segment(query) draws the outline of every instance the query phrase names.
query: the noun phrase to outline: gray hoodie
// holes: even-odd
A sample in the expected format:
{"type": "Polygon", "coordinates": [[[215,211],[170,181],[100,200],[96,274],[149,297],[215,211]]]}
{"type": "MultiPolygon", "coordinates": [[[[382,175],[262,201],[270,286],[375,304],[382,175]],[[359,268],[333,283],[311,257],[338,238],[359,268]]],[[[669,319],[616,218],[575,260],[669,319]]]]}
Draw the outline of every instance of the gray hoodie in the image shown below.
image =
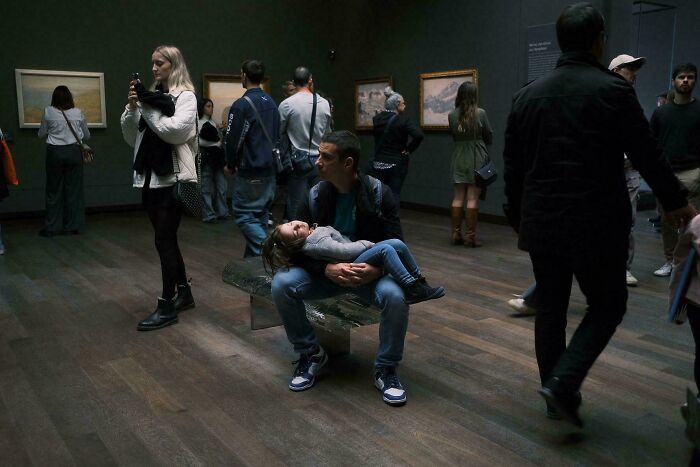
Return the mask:
{"type": "Polygon", "coordinates": [[[311,257],[317,259],[335,263],[353,261],[363,252],[374,245],[374,243],[366,240],[360,240],[353,242],[332,227],[316,227],[311,234],[307,237],[306,242],[302,248],[302,252],[311,257]]]}

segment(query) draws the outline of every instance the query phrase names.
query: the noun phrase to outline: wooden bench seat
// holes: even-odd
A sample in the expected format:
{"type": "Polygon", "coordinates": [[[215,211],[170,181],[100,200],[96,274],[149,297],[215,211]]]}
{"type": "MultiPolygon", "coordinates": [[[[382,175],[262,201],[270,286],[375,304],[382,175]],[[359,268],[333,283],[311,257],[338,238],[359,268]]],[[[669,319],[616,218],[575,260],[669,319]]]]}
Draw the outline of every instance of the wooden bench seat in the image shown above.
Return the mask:
{"type": "MultiPolygon", "coordinates": [[[[335,355],[350,353],[350,330],[355,327],[379,323],[380,312],[377,308],[360,300],[356,295],[349,293],[325,299],[305,301],[307,317],[314,327],[321,345],[330,353],[335,355]]],[[[260,257],[241,260],[234,260],[228,263],[222,273],[222,280],[249,294],[250,302],[251,330],[281,325],[282,321],[273,302],[271,294],[271,277],[264,268],[260,257]]]]}

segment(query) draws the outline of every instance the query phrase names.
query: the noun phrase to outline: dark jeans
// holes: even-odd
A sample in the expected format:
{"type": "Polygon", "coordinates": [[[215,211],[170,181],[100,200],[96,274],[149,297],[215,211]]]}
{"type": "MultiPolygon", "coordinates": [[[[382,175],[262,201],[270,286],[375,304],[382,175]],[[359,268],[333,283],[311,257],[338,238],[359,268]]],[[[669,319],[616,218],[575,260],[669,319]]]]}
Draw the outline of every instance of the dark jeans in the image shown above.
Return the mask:
{"type": "Polygon", "coordinates": [[[700,346],[698,345],[700,342],[700,307],[688,303],[687,314],[688,320],[695,344],[694,376],[697,389],[700,391],[700,346]]]}
{"type": "Polygon", "coordinates": [[[400,200],[400,193],[408,171],[408,163],[400,163],[389,169],[376,169],[372,168],[369,174],[378,179],[390,188],[394,197],[394,199],[398,207],[400,200]]]}
{"type": "Polygon", "coordinates": [[[75,144],[62,146],[54,145],[47,145],[46,168],[46,213],[45,228],[51,232],[72,231],[82,229],[84,222],[83,166],[83,160],[79,147],[75,144]]]}
{"type": "Polygon", "coordinates": [[[627,248],[620,251],[598,251],[586,254],[574,253],[563,255],[529,252],[537,284],[538,306],[535,324],[535,346],[541,381],[546,384],[552,377],[559,377],[558,391],[568,392],[578,390],[588,372],[613,335],[625,314],[627,297],[626,278],[627,248]],[[566,339],[567,310],[574,275],[587,301],[587,312],[567,346],[566,339]]]}
{"type": "Polygon", "coordinates": [[[286,218],[289,220],[298,220],[299,210],[305,199],[308,195],[310,189],[320,181],[319,177],[318,170],[315,164],[318,159],[318,155],[310,156],[311,163],[313,164],[313,170],[308,174],[303,176],[295,175],[294,173],[290,174],[287,180],[287,186],[286,191],[287,195],[286,206],[286,218]]]}
{"type": "MultiPolygon", "coordinates": [[[[185,265],[178,245],[177,232],[181,218],[181,211],[175,204],[164,206],[147,206],[147,212],[154,229],[155,245],[160,258],[163,288],[161,298],[169,300],[174,297],[177,285],[183,285],[187,284],[185,265]]],[[[170,188],[162,188],[171,192],[170,188]]]]}
{"type": "Polygon", "coordinates": [[[243,176],[238,173],[234,179],[234,189],[232,195],[232,203],[234,219],[246,239],[246,247],[244,253],[244,257],[260,256],[262,243],[267,238],[267,223],[274,198],[276,186],[274,175],[254,178],[243,176]]]}

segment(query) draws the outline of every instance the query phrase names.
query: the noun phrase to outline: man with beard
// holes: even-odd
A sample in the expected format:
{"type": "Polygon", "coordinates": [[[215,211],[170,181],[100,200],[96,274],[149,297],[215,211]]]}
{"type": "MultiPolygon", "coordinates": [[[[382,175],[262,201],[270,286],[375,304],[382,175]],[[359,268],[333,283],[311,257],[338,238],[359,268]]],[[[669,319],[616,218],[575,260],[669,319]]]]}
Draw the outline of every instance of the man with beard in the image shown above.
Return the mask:
{"type": "MultiPolygon", "coordinates": [[[[650,122],[652,131],[659,142],[665,156],[676,176],[688,190],[688,200],[690,205],[697,205],[700,193],[700,105],[692,95],[697,76],[697,67],[691,63],[676,65],[672,73],[672,85],[675,96],[665,105],[656,108],[650,122]]],[[[664,218],[662,222],[662,236],[664,253],[666,260],[665,264],[655,271],[654,275],[661,277],[669,276],[673,268],[672,258],[674,249],[678,240],[678,229],[664,218]]]]}

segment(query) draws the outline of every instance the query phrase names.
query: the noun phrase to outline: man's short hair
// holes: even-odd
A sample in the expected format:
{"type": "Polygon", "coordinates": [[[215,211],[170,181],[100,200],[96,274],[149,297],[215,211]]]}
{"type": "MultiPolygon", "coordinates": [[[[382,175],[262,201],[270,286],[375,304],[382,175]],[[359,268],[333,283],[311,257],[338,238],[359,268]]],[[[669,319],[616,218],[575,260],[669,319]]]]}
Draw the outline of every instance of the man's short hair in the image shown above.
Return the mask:
{"type": "Polygon", "coordinates": [[[243,62],[241,66],[242,73],[245,73],[249,81],[254,84],[259,84],[263,81],[265,73],[265,67],[262,61],[250,59],[243,62]]]}
{"type": "Polygon", "coordinates": [[[567,6],[561,13],[556,23],[557,41],[562,52],[581,51],[590,51],[600,33],[605,30],[605,21],[602,15],[591,3],[585,2],[581,2],[567,6]]]}
{"type": "Polygon", "coordinates": [[[293,82],[295,86],[300,87],[306,86],[312,78],[311,71],[307,67],[303,66],[298,66],[295,70],[293,78],[293,82]]]}
{"type": "Polygon", "coordinates": [[[335,144],[339,158],[342,162],[349,157],[353,157],[353,169],[357,172],[359,165],[359,161],[361,153],[361,147],[359,138],[352,132],[345,130],[339,130],[324,135],[321,140],[322,143],[335,144]]]}
{"type": "Polygon", "coordinates": [[[693,73],[697,79],[697,68],[694,64],[690,63],[684,63],[675,66],[672,72],[672,79],[676,78],[678,74],[683,73],[693,73]]]}

